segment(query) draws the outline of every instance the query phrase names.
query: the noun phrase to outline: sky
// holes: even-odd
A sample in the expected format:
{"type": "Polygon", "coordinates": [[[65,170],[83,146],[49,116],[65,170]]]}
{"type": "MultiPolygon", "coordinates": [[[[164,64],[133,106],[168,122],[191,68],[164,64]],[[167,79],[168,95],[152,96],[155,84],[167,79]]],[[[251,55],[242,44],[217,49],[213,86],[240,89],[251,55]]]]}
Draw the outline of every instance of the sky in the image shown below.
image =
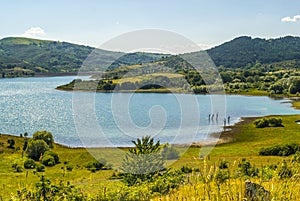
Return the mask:
{"type": "Polygon", "coordinates": [[[98,47],[105,42],[114,37],[132,31],[146,29],[159,29],[171,31],[182,35],[196,43],[205,47],[211,47],[233,39],[238,36],[248,36],[266,38],[275,38],[288,35],[300,36],[300,0],[294,0],[177,0],[50,0],[14,0],[6,1],[2,0],[0,4],[0,38],[11,36],[17,36],[64,41],[98,47]]]}

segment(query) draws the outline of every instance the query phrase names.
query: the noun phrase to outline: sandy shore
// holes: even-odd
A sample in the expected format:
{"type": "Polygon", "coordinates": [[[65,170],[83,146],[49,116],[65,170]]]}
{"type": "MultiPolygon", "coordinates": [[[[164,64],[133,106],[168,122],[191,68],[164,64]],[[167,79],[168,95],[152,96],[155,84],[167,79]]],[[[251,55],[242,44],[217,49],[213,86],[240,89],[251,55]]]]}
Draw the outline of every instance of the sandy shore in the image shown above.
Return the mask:
{"type": "Polygon", "coordinates": [[[238,133],[239,133],[241,126],[245,125],[250,123],[256,119],[262,117],[242,117],[240,122],[239,120],[239,122],[235,124],[230,126],[226,126],[224,130],[223,131],[210,134],[211,137],[217,139],[213,141],[199,142],[193,142],[191,146],[194,147],[211,146],[229,143],[235,140],[235,134],[238,133]]]}

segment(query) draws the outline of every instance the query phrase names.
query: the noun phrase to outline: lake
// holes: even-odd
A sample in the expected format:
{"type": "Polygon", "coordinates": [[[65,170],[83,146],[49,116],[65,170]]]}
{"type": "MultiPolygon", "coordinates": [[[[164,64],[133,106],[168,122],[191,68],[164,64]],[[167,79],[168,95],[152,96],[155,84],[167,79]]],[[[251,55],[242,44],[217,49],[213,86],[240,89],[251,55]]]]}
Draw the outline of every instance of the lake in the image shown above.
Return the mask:
{"type": "Polygon", "coordinates": [[[0,133],[19,135],[27,131],[30,135],[39,130],[46,130],[52,132],[56,142],[70,146],[85,146],[89,147],[104,146],[127,146],[132,145],[131,141],[141,136],[150,135],[164,142],[177,143],[190,143],[194,141],[210,140],[210,134],[222,130],[225,117],[227,126],[229,115],[231,125],[239,121],[241,117],[260,116],[275,114],[300,114],[297,110],[293,109],[286,99],[276,100],[266,97],[241,96],[233,95],[202,95],[180,94],[136,93],[137,94],[119,93],[68,92],[55,90],[58,85],[66,84],[77,77],[68,76],[64,77],[43,77],[0,79],[0,133]],[[214,114],[214,121],[208,119],[209,114],[214,114]]]}

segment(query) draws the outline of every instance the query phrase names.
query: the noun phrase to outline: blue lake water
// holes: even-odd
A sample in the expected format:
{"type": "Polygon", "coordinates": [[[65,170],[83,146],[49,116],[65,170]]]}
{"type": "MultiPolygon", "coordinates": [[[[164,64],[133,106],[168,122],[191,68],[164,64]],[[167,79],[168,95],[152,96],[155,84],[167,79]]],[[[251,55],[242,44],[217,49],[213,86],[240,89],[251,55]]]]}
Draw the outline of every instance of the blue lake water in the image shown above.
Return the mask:
{"type": "Polygon", "coordinates": [[[131,146],[131,141],[141,136],[150,135],[164,142],[177,143],[190,143],[196,141],[209,140],[211,133],[222,130],[225,118],[228,126],[227,117],[230,116],[230,124],[238,122],[241,117],[260,116],[275,114],[299,114],[300,112],[292,108],[290,103],[285,100],[274,100],[267,97],[258,97],[229,95],[225,96],[219,95],[162,94],[152,93],[138,93],[133,95],[126,93],[102,93],[80,92],[67,92],[55,90],[55,87],[69,82],[75,78],[71,76],[63,77],[24,78],[0,79],[0,133],[4,133],[18,135],[27,131],[31,135],[38,130],[47,130],[53,133],[56,142],[70,146],[85,146],[89,147],[100,146],[131,146]],[[214,114],[214,121],[208,121],[208,114],[214,114]]]}

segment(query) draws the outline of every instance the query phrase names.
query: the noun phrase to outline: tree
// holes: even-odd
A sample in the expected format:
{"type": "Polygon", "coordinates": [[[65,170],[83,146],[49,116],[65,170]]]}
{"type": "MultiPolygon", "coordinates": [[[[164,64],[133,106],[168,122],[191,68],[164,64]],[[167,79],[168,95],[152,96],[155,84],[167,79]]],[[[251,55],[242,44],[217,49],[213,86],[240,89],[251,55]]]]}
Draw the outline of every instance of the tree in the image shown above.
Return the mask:
{"type": "Polygon", "coordinates": [[[10,138],[7,140],[8,145],[9,144],[8,148],[14,149],[15,142],[14,139],[10,138]]]}
{"type": "Polygon", "coordinates": [[[26,151],[28,157],[36,161],[38,161],[44,153],[48,150],[49,150],[49,146],[47,144],[44,140],[30,140],[28,143],[26,151]]]}
{"type": "Polygon", "coordinates": [[[33,140],[41,140],[45,141],[50,148],[53,148],[53,145],[54,141],[52,133],[44,130],[45,131],[38,131],[33,134],[33,140]]]}
{"type": "Polygon", "coordinates": [[[141,138],[143,140],[137,139],[137,141],[132,141],[135,146],[134,148],[129,149],[129,153],[125,155],[122,164],[121,169],[124,173],[124,177],[123,180],[126,184],[130,186],[135,184],[139,182],[149,181],[154,177],[152,176],[156,174],[160,171],[164,169],[164,160],[161,154],[161,148],[159,140],[155,143],[153,138],[146,136],[141,138]]]}
{"type": "Polygon", "coordinates": [[[291,85],[289,91],[291,94],[296,94],[297,92],[300,93],[300,79],[295,79],[291,85]]]}

